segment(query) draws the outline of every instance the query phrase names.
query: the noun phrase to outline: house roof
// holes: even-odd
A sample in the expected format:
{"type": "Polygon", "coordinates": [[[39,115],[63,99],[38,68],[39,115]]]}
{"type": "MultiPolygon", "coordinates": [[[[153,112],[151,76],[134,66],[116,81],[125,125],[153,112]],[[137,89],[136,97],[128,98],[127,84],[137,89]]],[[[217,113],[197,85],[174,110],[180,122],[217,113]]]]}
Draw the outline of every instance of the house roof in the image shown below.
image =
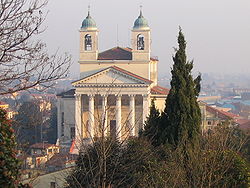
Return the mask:
{"type": "MultiPolygon", "coordinates": [[[[132,49],[127,47],[127,48],[118,47],[114,47],[114,48],[109,49],[98,54],[98,60],[132,60],[132,49]]],[[[158,61],[158,58],[156,57],[151,57],[150,59],[153,61],[158,61]]]]}
{"type": "Polygon", "coordinates": [[[235,114],[234,114],[230,112],[226,112],[215,108],[208,105],[206,105],[206,109],[208,112],[215,113],[219,116],[217,117],[223,118],[234,119],[240,116],[235,114]]]}
{"type": "Polygon", "coordinates": [[[65,166],[66,163],[72,161],[76,161],[78,156],[79,155],[67,153],[58,153],[54,155],[53,155],[50,160],[48,160],[45,164],[46,166],[50,166],[61,167],[65,166]]]}
{"type": "Polygon", "coordinates": [[[132,60],[132,49],[128,48],[115,47],[105,51],[98,54],[98,60],[132,60]]]}
{"type": "Polygon", "coordinates": [[[37,149],[43,149],[51,147],[55,146],[53,147],[60,147],[54,144],[44,143],[36,143],[32,145],[31,144],[30,148],[37,149]]]}
{"type": "Polygon", "coordinates": [[[76,89],[71,89],[65,92],[63,92],[57,95],[57,96],[65,98],[74,98],[75,90],[76,89]]]}
{"type": "Polygon", "coordinates": [[[54,94],[44,94],[32,93],[31,96],[35,98],[47,98],[45,97],[50,98],[54,98],[57,96],[54,94]]]}
{"type": "Polygon", "coordinates": [[[250,120],[248,119],[237,119],[236,122],[238,125],[239,129],[246,130],[250,130],[250,120]]]}
{"type": "Polygon", "coordinates": [[[159,86],[153,86],[155,87],[151,88],[151,94],[155,94],[166,95],[169,93],[169,89],[159,86]]]}
{"type": "Polygon", "coordinates": [[[6,102],[0,101],[0,105],[8,105],[6,102]]]}

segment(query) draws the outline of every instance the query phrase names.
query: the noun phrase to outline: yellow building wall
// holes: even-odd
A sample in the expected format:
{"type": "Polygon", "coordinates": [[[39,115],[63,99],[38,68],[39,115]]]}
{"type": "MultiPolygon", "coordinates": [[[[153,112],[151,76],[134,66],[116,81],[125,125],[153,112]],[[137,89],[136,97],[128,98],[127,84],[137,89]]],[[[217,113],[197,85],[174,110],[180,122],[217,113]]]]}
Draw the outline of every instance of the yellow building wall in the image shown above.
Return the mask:
{"type": "MultiPolygon", "coordinates": [[[[155,105],[157,109],[161,112],[164,111],[165,107],[165,102],[166,98],[160,97],[162,98],[157,98],[156,96],[155,101],[155,105]]],[[[153,99],[152,96],[151,99],[153,99]]]]}
{"type": "Polygon", "coordinates": [[[98,54],[98,31],[96,30],[90,31],[92,30],[88,31],[82,31],[81,29],[80,34],[80,60],[97,60],[98,54]],[[92,50],[88,51],[84,50],[85,46],[84,41],[85,43],[85,37],[87,34],[91,36],[92,42],[92,50]]]}
{"type": "Polygon", "coordinates": [[[158,69],[157,71],[158,66],[157,68],[158,61],[150,61],[150,80],[153,81],[152,86],[156,86],[158,83],[158,71],[157,73],[158,69]]]}
{"type": "Polygon", "coordinates": [[[132,44],[132,57],[134,61],[145,61],[150,60],[151,44],[151,37],[150,30],[132,30],[131,36],[132,44]],[[143,35],[144,37],[144,50],[137,50],[137,36],[139,35],[143,35]]]}

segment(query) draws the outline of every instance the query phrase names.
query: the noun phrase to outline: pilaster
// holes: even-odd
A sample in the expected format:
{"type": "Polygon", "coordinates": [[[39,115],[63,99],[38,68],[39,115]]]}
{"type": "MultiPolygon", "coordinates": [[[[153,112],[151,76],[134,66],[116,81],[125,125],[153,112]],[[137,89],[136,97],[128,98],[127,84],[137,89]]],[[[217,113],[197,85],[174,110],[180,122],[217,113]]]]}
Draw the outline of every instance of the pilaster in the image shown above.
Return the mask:
{"type": "Polygon", "coordinates": [[[143,96],[143,127],[144,129],[144,124],[146,121],[149,114],[149,96],[150,95],[146,94],[144,95],[143,96]]]}
{"type": "Polygon", "coordinates": [[[82,113],[81,111],[82,107],[81,98],[82,98],[81,94],[75,94],[75,142],[77,147],[79,147],[76,149],[80,149],[82,136],[82,113]]]}
{"type": "Polygon", "coordinates": [[[101,130],[103,135],[106,136],[107,136],[108,129],[107,124],[108,119],[107,121],[108,115],[107,117],[108,113],[107,100],[107,95],[102,95],[102,123],[101,127],[102,126],[101,130]]]}
{"type": "Polygon", "coordinates": [[[131,136],[135,136],[135,95],[129,95],[130,102],[129,103],[129,135],[131,136]]]}
{"type": "Polygon", "coordinates": [[[117,95],[116,98],[116,131],[117,139],[120,140],[121,140],[121,134],[122,136],[121,131],[121,125],[122,127],[121,122],[121,95],[117,95]]]}
{"type": "Polygon", "coordinates": [[[89,99],[89,113],[88,117],[89,116],[88,131],[88,137],[92,139],[93,139],[94,135],[94,130],[95,126],[94,128],[95,123],[94,112],[94,95],[88,95],[89,99]]]}

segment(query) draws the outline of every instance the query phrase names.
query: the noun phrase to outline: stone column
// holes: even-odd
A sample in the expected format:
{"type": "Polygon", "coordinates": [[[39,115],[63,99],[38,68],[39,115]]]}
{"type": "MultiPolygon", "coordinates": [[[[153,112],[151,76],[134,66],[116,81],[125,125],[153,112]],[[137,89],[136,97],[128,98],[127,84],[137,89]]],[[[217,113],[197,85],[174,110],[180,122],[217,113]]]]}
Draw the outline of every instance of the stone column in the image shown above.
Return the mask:
{"type": "Polygon", "coordinates": [[[89,98],[89,113],[88,117],[89,115],[88,132],[88,137],[92,139],[93,139],[94,135],[95,122],[94,115],[94,95],[90,95],[88,96],[89,98]]]}
{"type": "Polygon", "coordinates": [[[128,101],[130,101],[129,104],[129,135],[131,136],[135,136],[135,95],[129,95],[130,100],[128,101]]]}
{"type": "Polygon", "coordinates": [[[149,112],[149,98],[148,94],[144,94],[146,95],[143,95],[143,130],[144,128],[144,124],[147,119],[149,112]]]}
{"type": "Polygon", "coordinates": [[[116,98],[116,131],[117,139],[120,140],[121,140],[121,134],[122,136],[121,131],[121,125],[122,127],[121,122],[122,124],[121,119],[121,95],[117,95],[116,98]]]}
{"type": "Polygon", "coordinates": [[[101,130],[103,131],[105,137],[106,135],[107,137],[108,130],[107,123],[108,119],[107,121],[108,113],[107,109],[108,111],[107,101],[107,95],[102,95],[102,125],[100,126],[103,126],[101,130]]]}
{"type": "Polygon", "coordinates": [[[82,113],[81,98],[82,98],[81,94],[75,94],[75,142],[77,147],[79,147],[76,149],[79,149],[81,143],[82,135],[82,113]]]}

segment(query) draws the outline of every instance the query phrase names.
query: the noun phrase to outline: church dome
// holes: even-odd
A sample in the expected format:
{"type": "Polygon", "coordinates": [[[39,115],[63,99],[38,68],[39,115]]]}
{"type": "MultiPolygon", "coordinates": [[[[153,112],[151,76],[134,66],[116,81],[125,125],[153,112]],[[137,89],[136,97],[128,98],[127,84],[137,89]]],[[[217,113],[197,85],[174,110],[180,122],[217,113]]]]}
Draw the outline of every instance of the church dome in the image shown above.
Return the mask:
{"type": "Polygon", "coordinates": [[[136,20],[135,20],[133,28],[134,29],[146,30],[149,29],[148,23],[146,19],[143,17],[142,12],[141,10],[140,13],[140,14],[136,20]]]}
{"type": "Polygon", "coordinates": [[[81,29],[88,30],[93,30],[97,29],[96,24],[94,20],[90,15],[90,12],[88,12],[88,16],[83,20],[82,24],[81,29]]]}

